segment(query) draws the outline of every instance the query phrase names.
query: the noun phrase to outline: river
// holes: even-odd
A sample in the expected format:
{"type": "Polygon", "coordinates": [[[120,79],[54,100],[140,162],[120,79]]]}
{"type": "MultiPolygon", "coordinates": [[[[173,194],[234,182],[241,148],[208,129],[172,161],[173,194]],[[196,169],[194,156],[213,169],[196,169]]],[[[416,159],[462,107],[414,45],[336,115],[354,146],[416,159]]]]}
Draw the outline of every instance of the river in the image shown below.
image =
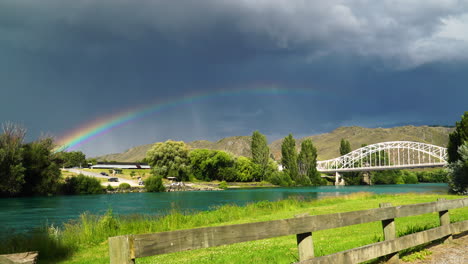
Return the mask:
{"type": "Polygon", "coordinates": [[[42,197],[6,198],[0,200],[0,225],[2,229],[1,233],[22,232],[30,230],[36,227],[52,224],[58,226],[70,220],[78,218],[82,213],[87,212],[94,214],[102,214],[111,208],[115,214],[164,214],[173,207],[182,210],[209,210],[221,205],[228,204],[243,205],[247,203],[265,200],[275,201],[294,196],[300,196],[311,199],[319,199],[323,197],[336,196],[359,192],[370,192],[379,194],[388,193],[438,193],[445,194],[449,191],[447,184],[433,183],[425,184],[388,185],[360,186],[331,186],[309,187],[244,189],[217,191],[170,192],[158,193],[129,193],[98,195],[86,195],[42,197]]]}

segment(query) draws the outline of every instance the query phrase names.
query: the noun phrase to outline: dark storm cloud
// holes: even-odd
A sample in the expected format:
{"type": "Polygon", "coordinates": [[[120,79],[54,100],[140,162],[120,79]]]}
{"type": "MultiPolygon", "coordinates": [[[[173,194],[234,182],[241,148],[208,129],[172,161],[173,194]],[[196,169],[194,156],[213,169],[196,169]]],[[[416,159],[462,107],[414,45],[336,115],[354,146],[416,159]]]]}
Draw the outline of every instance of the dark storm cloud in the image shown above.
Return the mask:
{"type": "Polygon", "coordinates": [[[99,49],[99,45],[118,46],[122,43],[147,39],[154,35],[173,46],[181,48],[205,48],[216,55],[234,45],[259,52],[274,52],[280,50],[301,50],[307,59],[312,60],[317,57],[339,52],[349,52],[360,55],[381,57],[399,66],[414,66],[430,62],[457,59],[468,60],[468,34],[465,29],[468,24],[468,1],[424,1],[365,1],[361,0],[349,1],[293,1],[289,0],[249,1],[228,1],[210,0],[198,1],[184,0],[178,1],[124,0],[76,1],[46,0],[39,1],[27,0],[3,1],[1,11],[2,38],[30,49],[39,49],[57,52],[76,42],[75,48],[92,52],[99,49]]]}
{"type": "MultiPolygon", "coordinates": [[[[0,86],[3,93],[0,99],[0,121],[11,120],[26,124],[35,137],[41,131],[51,131],[60,135],[94,119],[156,100],[162,102],[202,91],[216,91],[251,87],[256,88],[271,84],[287,89],[298,88],[316,91],[312,96],[291,95],[280,97],[265,96],[220,98],[166,111],[132,124],[130,128],[104,136],[101,149],[120,152],[117,142],[125,142],[124,147],[174,137],[185,140],[204,139],[214,140],[226,136],[250,134],[252,130],[259,129],[272,138],[291,132],[304,135],[328,131],[342,125],[389,126],[400,124],[452,124],[464,109],[467,92],[464,85],[468,80],[468,1],[414,0],[389,0],[381,1],[353,0],[347,1],[259,0],[255,1],[191,0],[166,1],[150,0],[5,0],[0,2],[0,86]],[[133,142],[132,136],[141,133],[141,142],[133,142]]],[[[92,153],[93,146],[87,144],[86,149],[92,153]]]]}

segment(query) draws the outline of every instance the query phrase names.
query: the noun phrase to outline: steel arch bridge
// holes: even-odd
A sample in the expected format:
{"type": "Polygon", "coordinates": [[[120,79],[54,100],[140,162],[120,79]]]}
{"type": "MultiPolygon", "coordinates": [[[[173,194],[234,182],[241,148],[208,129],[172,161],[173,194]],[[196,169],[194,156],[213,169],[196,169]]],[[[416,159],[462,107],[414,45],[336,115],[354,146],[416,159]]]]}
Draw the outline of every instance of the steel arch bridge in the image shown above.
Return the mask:
{"type": "Polygon", "coordinates": [[[338,174],[339,172],[368,171],[395,169],[424,168],[427,167],[441,167],[447,165],[447,149],[443,147],[424,143],[407,141],[392,141],[386,142],[378,143],[359,148],[347,154],[334,159],[322,161],[317,161],[317,170],[320,172],[334,172],[338,174]]]}

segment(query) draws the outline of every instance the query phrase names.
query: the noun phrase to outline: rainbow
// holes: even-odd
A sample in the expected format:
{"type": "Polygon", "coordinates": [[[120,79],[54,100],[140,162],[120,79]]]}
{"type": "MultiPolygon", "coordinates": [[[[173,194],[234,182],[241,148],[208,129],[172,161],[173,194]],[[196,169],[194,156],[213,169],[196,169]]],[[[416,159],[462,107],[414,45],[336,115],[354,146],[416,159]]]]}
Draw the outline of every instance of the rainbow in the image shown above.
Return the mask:
{"type": "Polygon", "coordinates": [[[157,112],[166,109],[198,102],[209,99],[219,97],[245,95],[245,94],[258,95],[289,95],[293,94],[308,95],[316,94],[318,90],[306,89],[288,89],[273,87],[265,87],[267,88],[244,89],[211,91],[188,95],[163,102],[155,102],[96,119],[77,128],[66,134],[58,139],[58,147],[54,150],[57,152],[76,149],[79,146],[114,129],[125,125],[133,121],[140,119],[157,112]]]}

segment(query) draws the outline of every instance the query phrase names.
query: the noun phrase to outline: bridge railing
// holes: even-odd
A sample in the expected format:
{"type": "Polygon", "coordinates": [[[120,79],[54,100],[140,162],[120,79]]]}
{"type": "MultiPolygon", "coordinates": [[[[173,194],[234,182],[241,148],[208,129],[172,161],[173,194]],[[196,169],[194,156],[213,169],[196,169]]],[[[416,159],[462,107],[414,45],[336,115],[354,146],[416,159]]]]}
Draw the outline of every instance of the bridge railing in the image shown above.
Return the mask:
{"type": "Polygon", "coordinates": [[[317,161],[317,169],[322,172],[337,171],[343,171],[346,169],[352,169],[356,170],[360,168],[367,169],[388,166],[385,168],[410,167],[430,167],[432,163],[436,163],[445,165],[447,157],[447,149],[443,147],[424,143],[407,141],[391,141],[378,143],[362,147],[344,155],[333,159],[321,161],[317,161]]]}
{"type": "Polygon", "coordinates": [[[388,255],[392,259],[399,258],[397,253],[401,250],[443,238],[451,239],[452,234],[468,230],[468,220],[450,224],[448,209],[449,210],[468,206],[468,198],[452,200],[439,200],[435,202],[399,206],[393,207],[389,204],[380,204],[381,208],[324,215],[303,215],[293,218],[254,223],[209,227],[148,234],[118,236],[109,238],[110,264],[133,263],[138,258],[175,252],[205,248],[290,235],[296,235],[299,254],[300,263],[357,263],[388,255]],[[372,222],[381,220],[385,241],[372,244],[320,257],[314,257],[312,233],[316,231],[372,222]],[[427,230],[396,238],[395,218],[424,214],[439,212],[440,226],[427,230]]]}

